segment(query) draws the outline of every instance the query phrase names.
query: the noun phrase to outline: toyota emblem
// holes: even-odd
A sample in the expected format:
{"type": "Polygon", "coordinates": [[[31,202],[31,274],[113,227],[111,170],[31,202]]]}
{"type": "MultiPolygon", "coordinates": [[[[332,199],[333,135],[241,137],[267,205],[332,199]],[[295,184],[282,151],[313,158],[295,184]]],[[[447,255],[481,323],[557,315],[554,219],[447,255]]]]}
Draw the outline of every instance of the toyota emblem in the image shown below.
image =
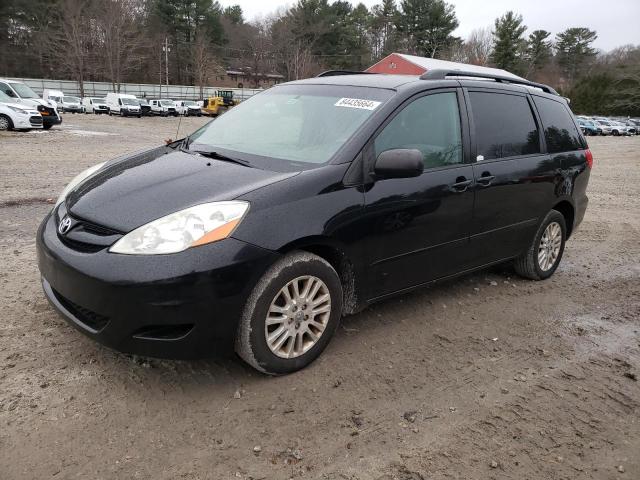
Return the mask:
{"type": "Polygon", "coordinates": [[[70,230],[72,222],[71,220],[72,219],[67,216],[65,216],[60,222],[58,228],[59,233],[64,235],[65,234],[70,230]]]}

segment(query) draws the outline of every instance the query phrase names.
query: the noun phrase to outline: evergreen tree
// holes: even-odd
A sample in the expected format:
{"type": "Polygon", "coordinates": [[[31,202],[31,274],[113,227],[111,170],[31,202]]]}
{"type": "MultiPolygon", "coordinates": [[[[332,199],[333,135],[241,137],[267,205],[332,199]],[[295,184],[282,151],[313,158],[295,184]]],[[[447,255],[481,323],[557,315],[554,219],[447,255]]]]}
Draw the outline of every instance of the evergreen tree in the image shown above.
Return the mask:
{"type": "Polygon", "coordinates": [[[372,46],[373,59],[377,60],[396,50],[397,38],[396,26],[398,14],[398,11],[395,0],[383,0],[382,4],[376,5],[372,7],[370,21],[370,30],[372,46]]]}
{"type": "Polygon", "coordinates": [[[418,55],[437,58],[443,54],[447,48],[455,42],[455,38],[451,34],[459,25],[455,12],[454,6],[442,0],[401,0],[401,13],[398,18],[397,29],[406,36],[407,46],[409,50],[418,55]]]}
{"type": "Polygon", "coordinates": [[[578,27],[574,28],[570,28],[556,35],[556,46],[558,62],[563,69],[568,78],[569,82],[573,82],[582,71],[585,66],[596,56],[596,50],[590,46],[597,38],[597,32],[584,27],[578,27]]]}
{"type": "Polygon", "coordinates": [[[493,63],[498,67],[514,73],[522,71],[522,59],[525,47],[525,42],[523,35],[526,29],[521,15],[517,15],[512,11],[508,11],[505,15],[495,20],[495,27],[493,32],[494,38],[494,48],[492,56],[493,63]]]}
{"type": "Polygon", "coordinates": [[[528,36],[526,55],[529,66],[528,73],[530,74],[543,68],[549,61],[552,55],[552,43],[547,40],[551,34],[551,33],[545,30],[535,30],[528,36]]]}

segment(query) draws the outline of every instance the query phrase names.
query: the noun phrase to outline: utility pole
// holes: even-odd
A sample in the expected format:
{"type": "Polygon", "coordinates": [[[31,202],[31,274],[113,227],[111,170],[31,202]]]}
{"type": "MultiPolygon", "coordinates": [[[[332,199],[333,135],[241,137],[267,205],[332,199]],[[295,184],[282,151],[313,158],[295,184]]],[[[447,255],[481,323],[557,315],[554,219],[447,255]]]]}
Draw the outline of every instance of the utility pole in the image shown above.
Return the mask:
{"type": "MultiPolygon", "coordinates": [[[[168,41],[168,37],[165,37],[165,41],[164,43],[163,50],[165,54],[165,59],[166,79],[166,83],[167,87],[169,86],[169,79],[168,58],[168,54],[170,50],[168,41]]],[[[167,92],[168,92],[168,88],[167,88],[167,92]]]]}
{"type": "Polygon", "coordinates": [[[158,98],[162,98],[162,52],[160,52],[159,59],[159,66],[160,64],[159,73],[159,93],[158,98]]]}

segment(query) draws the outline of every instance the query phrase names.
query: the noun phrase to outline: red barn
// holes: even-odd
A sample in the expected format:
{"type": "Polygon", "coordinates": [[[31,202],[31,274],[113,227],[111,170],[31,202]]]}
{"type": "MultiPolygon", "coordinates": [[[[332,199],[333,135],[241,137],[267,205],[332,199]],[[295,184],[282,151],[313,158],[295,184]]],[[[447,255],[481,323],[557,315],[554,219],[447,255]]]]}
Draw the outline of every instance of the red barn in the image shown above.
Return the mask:
{"type": "Polygon", "coordinates": [[[522,78],[503,70],[499,69],[454,62],[398,53],[392,53],[367,69],[366,72],[386,74],[421,75],[429,70],[439,69],[452,70],[460,70],[511,77],[517,79],[522,78]]]}

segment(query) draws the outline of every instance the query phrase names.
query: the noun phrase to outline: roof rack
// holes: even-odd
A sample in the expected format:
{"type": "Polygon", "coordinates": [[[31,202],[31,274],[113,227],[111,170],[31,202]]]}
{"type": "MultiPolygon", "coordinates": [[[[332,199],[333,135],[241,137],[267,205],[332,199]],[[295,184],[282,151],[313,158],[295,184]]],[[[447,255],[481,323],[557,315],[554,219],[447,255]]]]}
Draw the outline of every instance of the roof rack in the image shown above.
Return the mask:
{"type": "Polygon", "coordinates": [[[546,85],[533,82],[523,79],[515,78],[501,75],[491,74],[480,72],[456,70],[433,69],[435,70],[430,70],[420,76],[420,79],[425,80],[442,80],[448,77],[466,77],[488,79],[501,83],[508,83],[538,88],[549,94],[559,95],[554,89],[546,85]]]}
{"type": "Polygon", "coordinates": [[[316,75],[316,78],[321,77],[325,77],[345,75],[366,74],[373,74],[373,72],[358,71],[340,70],[328,70],[316,75]]]}

